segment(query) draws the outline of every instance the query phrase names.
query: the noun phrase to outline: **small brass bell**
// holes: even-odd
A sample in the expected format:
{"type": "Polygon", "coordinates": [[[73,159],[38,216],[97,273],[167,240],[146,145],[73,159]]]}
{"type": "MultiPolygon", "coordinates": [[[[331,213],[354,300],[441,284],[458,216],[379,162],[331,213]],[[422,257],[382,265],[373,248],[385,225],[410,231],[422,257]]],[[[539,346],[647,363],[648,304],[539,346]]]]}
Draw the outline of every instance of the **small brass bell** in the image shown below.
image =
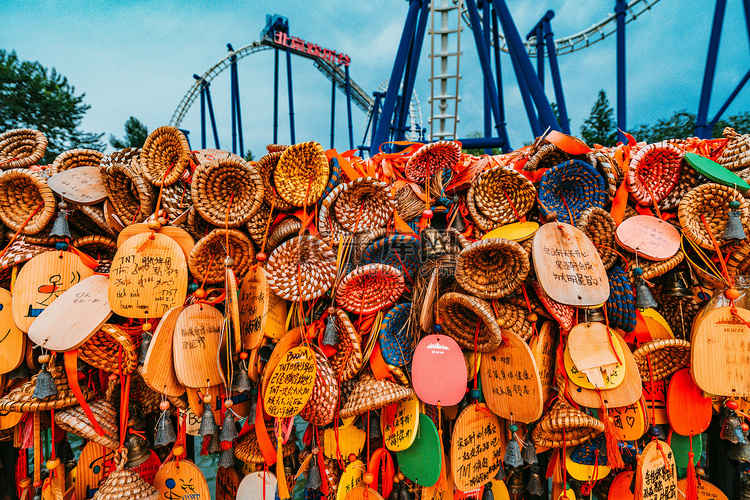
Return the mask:
{"type": "Polygon", "coordinates": [[[508,474],[508,478],[506,482],[509,494],[509,498],[512,500],[523,500],[525,491],[526,489],[523,474],[523,468],[509,467],[508,474]]]}
{"type": "Polygon", "coordinates": [[[485,484],[482,494],[481,500],[494,500],[494,495],[492,489],[492,484],[493,483],[489,482],[485,484]]]}
{"type": "Polygon", "coordinates": [[[730,410],[723,422],[722,428],[720,434],[720,438],[727,440],[735,444],[741,443],[744,444],[748,443],[742,431],[741,421],[736,415],[734,411],[730,410]]]}
{"type": "Polygon", "coordinates": [[[544,489],[542,485],[542,481],[540,475],[540,468],[538,464],[532,464],[530,467],[530,472],[529,479],[527,485],[527,490],[531,495],[540,496],[544,495],[544,489]]]}
{"type": "Polygon", "coordinates": [[[740,476],[740,500],[750,500],[750,475],[745,473],[741,473],[740,476]]]}
{"type": "Polygon", "coordinates": [[[445,245],[439,231],[436,228],[428,227],[423,229],[420,235],[421,241],[420,257],[423,262],[436,258],[446,253],[445,245]]]}
{"type": "Polygon", "coordinates": [[[727,225],[724,232],[723,237],[724,240],[744,240],[746,237],[741,220],[740,202],[736,200],[731,200],[729,204],[730,211],[728,213],[727,225]]]}
{"type": "Polygon", "coordinates": [[[681,270],[672,270],[666,277],[662,290],[663,294],[679,297],[683,297],[692,296],[693,294],[690,288],[688,280],[686,277],[685,271],[681,270]]]}
{"type": "Polygon", "coordinates": [[[733,445],[729,447],[728,458],[741,462],[750,462],[750,441],[744,443],[738,443],[733,445]]]}
{"type": "Polygon", "coordinates": [[[584,314],[584,321],[590,322],[594,322],[605,323],[605,317],[603,313],[603,308],[597,308],[595,309],[588,309],[584,314]]]}
{"type": "Polygon", "coordinates": [[[642,279],[643,271],[639,266],[633,269],[636,297],[636,307],[640,309],[645,309],[657,307],[658,305],[647,286],[645,279],[642,279]]]}
{"type": "Polygon", "coordinates": [[[67,219],[70,213],[67,209],[68,204],[64,201],[61,201],[58,205],[59,210],[51,231],[50,232],[50,236],[58,237],[63,239],[67,238],[71,238],[71,235],[67,219]]]}
{"type": "Polygon", "coordinates": [[[128,449],[127,460],[125,467],[129,468],[133,468],[137,467],[146,461],[150,456],[150,450],[147,441],[138,435],[130,433],[128,433],[124,443],[124,447],[128,449]]]}

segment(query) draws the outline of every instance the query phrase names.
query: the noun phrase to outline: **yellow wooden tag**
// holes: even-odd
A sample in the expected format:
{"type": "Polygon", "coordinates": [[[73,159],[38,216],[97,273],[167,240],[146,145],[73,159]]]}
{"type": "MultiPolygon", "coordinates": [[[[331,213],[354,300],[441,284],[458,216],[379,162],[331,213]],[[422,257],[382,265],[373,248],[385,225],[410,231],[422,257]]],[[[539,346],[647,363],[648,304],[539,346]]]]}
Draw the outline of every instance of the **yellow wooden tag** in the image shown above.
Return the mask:
{"type": "Polygon", "coordinates": [[[605,465],[597,465],[597,466],[578,463],[570,459],[572,453],[575,449],[575,447],[569,447],[566,456],[566,467],[567,473],[575,479],[581,481],[589,481],[593,479],[599,479],[607,476],[611,469],[605,465]]]}
{"type": "Polygon", "coordinates": [[[154,333],[146,355],[141,374],[144,381],[151,389],[159,393],[175,397],[181,396],[185,392],[185,388],[180,382],[175,372],[173,340],[175,327],[178,318],[184,309],[183,305],[171,309],[162,317],[154,333]]]}
{"type": "Polygon", "coordinates": [[[225,383],[218,364],[218,353],[220,348],[221,328],[224,316],[214,307],[208,304],[194,304],[184,309],[179,315],[175,323],[173,339],[174,359],[174,365],[177,378],[183,386],[194,388],[204,388],[225,383]]]}
{"type": "Polygon", "coordinates": [[[315,382],[316,363],[314,353],[310,347],[303,345],[288,351],[274,370],[264,392],[264,399],[265,409],[268,415],[279,418],[287,418],[298,414],[310,398],[315,382]]]}
{"type": "Polygon", "coordinates": [[[252,266],[241,284],[239,295],[239,306],[240,328],[243,349],[254,349],[260,346],[262,341],[269,310],[269,289],[264,270],[259,266],[252,266]]]}
{"type": "MultiPolygon", "coordinates": [[[[16,412],[3,410],[0,410],[0,430],[11,429],[17,425],[21,420],[24,414],[20,412],[16,412]]],[[[27,381],[23,379],[18,379],[7,384],[7,393],[22,386],[27,381]]],[[[4,379],[6,375],[0,375],[0,386],[4,387],[6,384],[4,379]]],[[[1,388],[0,392],[2,392],[1,388]]]]}
{"type": "Polygon", "coordinates": [[[364,462],[357,460],[347,465],[339,480],[336,497],[336,500],[344,500],[349,492],[355,488],[365,485],[362,482],[362,477],[366,469],[364,462]]]}
{"type": "MultiPolygon", "coordinates": [[[[638,459],[636,478],[636,498],[644,500],[662,500],[666,492],[676,492],[677,487],[677,472],[672,451],[668,444],[664,441],[654,440],[646,445],[638,459]]],[[[676,494],[668,498],[678,498],[676,494]]]]}
{"type": "MultiPolygon", "coordinates": [[[[159,229],[158,234],[168,237],[176,242],[179,246],[187,260],[195,244],[194,240],[190,234],[182,228],[175,226],[163,226],[159,229]]],[[[117,244],[118,248],[128,239],[134,236],[144,234],[150,234],[152,230],[148,228],[147,223],[137,223],[126,226],[118,235],[117,244]]]]}
{"type": "Polygon", "coordinates": [[[507,487],[506,483],[502,480],[492,479],[492,488],[494,500],[510,500],[510,496],[507,487]]]}
{"type": "Polygon", "coordinates": [[[12,299],[12,306],[13,318],[18,328],[23,331],[27,331],[32,323],[41,313],[46,308],[64,292],[82,280],[94,275],[92,269],[86,266],[77,255],[70,252],[51,251],[35,256],[22,267],[17,278],[12,299]]]}
{"type": "MultiPolygon", "coordinates": [[[[352,424],[347,426],[338,428],[338,446],[342,457],[345,459],[352,453],[358,455],[364,447],[366,439],[366,433],[352,424]]],[[[330,428],[325,430],[324,437],[324,453],[326,457],[333,459],[337,459],[337,441],[335,429],[330,428]]]]}
{"type": "Polygon", "coordinates": [[[343,498],[343,500],[383,500],[382,496],[374,488],[360,486],[352,489],[343,498]]]}
{"type": "Polygon", "coordinates": [[[625,407],[611,408],[607,408],[614,423],[614,431],[618,440],[627,441],[633,441],[641,438],[645,433],[649,425],[646,419],[646,412],[643,401],[644,400],[640,400],[634,404],[625,407]]]}
{"type": "Polygon", "coordinates": [[[384,438],[385,447],[389,450],[394,451],[401,451],[409,448],[414,441],[418,432],[419,414],[419,401],[414,393],[412,396],[395,404],[395,409],[392,416],[389,415],[390,411],[385,408],[381,411],[380,419],[381,431],[384,438]],[[390,416],[390,422],[387,421],[390,416]]]}
{"type": "Polygon", "coordinates": [[[474,380],[475,374],[479,375],[479,368],[481,365],[481,361],[482,353],[477,351],[476,356],[473,351],[469,351],[463,350],[463,356],[466,364],[467,370],[468,381],[474,380]]]}
{"type": "Polygon", "coordinates": [[[427,487],[422,490],[422,500],[453,500],[454,496],[453,495],[454,486],[447,459],[443,453],[441,468],[441,472],[438,481],[433,486],[427,487]]]}
{"type": "Polygon", "coordinates": [[[539,228],[538,222],[528,221],[526,222],[517,222],[498,227],[485,234],[481,239],[502,238],[518,242],[526,240],[534,235],[539,228]]]}
{"type": "Polygon", "coordinates": [[[227,331],[224,335],[228,335],[227,342],[231,342],[232,348],[234,353],[238,353],[242,350],[241,331],[239,300],[239,291],[236,276],[231,268],[225,268],[225,299],[224,303],[226,319],[231,326],[231,335],[227,331]]]}
{"type": "Polygon", "coordinates": [[[160,498],[171,499],[211,500],[209,488],[205,478],[203,474],[200,470],[193,462],[186,460],[173,460],[162,465],[157,472],[153,482],[153,487],[160,493],[160,498]]]}
{"type": "Polygon", "coordinates": [[[265,319],[265,328],[264,335],[275,341],[280,339],[286,332],[287,308],[287,304],[286,300],[278,296],[271,291],[270,287],[266,287],[269,302],[268,307],[268,312],[265,319]]]}
{"type": "Polygon", "coordinates": [[[470,491],[481,487],[495,476],[501,466],[505,448],[504,429],[500,429],[500,423],[495,415],[483,404],[470,404],[459,416],[455,423],[451,440],[450,458],[452,475],[456,488],[462,491],[470,491]]]}
{"type": "Polygon", "coordinates": [[[542,398],[544,402],[548,401],[555,383],[555,363],[556,333],[553,321],[545,321],[539,330],[537,336],[532,336],[529,342],[529,347],[538,369],[542,388],[542,398]]]}
{"type": "MultiPolygon", "coordinates": [[[[598,388],[592,383],[585,373],[579,370],[571,358],[569,347],[566,345],[564,352],[564,363],[565,369],[572,383],[579,387],[594,390],[598,388]]],[[[610,372],[609,375],[603,374],[603,387],[600,389],[611,389],[616,387],[623,382],[625,374],[624,355],[622,346],[616,341],[614,341],[615,346],[615,350],[623,361],[622,365],[618,363],[610,372]]]]}
{"type": "Polygon", "coordinates": [[[158,233],[152,237],[148,234],[140,234],[128,239],[122,243],[114,257],[110,271],[109,294],[109,305],[115,313],[124,317],[144,319],[149,318],[161,318],[169,309],[183,304],[186,296],[188,274],[186,260],[180,248],[175,241],[168,237],[158,233]]]}
{"type": "Polygon", "coordinates": [[[652,339],[673,339],[675,337],[671,328],[667,322],[659,312],[651,308],[640,310],[652,339]]]}
{"type": "Polygon", "coordinates": [[[116,452],[108,449],[101,445],[90,440],[82,450],[78,462],[75,489],[77,499],[91,499],[98,490],[100,483],[105,477],[105,475],[114,470],[114,460],[116,452]]]}
{"type": "Polygon", "coordinates": [[[0,288],[0,374],[8,373],[18,367],[23,360],[25,352],[25,335],[16,325],[13,319],[11,294],[7,289],[0,288]]]}

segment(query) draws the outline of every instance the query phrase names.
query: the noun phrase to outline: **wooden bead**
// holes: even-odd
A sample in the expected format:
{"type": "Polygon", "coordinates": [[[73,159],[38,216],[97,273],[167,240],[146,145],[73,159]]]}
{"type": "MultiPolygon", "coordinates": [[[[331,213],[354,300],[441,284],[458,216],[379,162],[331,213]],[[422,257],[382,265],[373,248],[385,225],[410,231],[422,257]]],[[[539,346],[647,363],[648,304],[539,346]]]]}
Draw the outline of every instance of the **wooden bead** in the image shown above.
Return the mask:
{"type": "Polygon", "coordinates": [[[248,359],[249,355],[246,351],[242,351],[241,353],[240,351],[239,358],[242,360],[244,360],[248,359]]]}
{"type": "Polygon", "coordinates": [[[43,354],[38,357],[38,362],[41,364],[45,364],[49,362],[50,360],[50,355],[48,354],[43,354]]]}
{"type": "Polygon", "coordinates": [[[357,460],[357,455],[353,453],[351,453],[348,457],[349,462],[353,462],[357,460]]]}
{"type": "Polygon", "coordinates": [[[46,462],[46,466],[48,470],[53,470],[57,468],[60,464],[60,458],[56,458],[54,459],[49,460],[46,462]]]}
{"type": "Polygon", "coordinates": [[[256,260],[259,262],[263,262],[267,259],[267,255],[263,252],[258,252],[256,255],[256,260]]]}
{"type": "Polygon", "coordinates": [[[224,400],[224,406],[226,409],[230,409],[233,405],[233,401],[230,399],[228,398],[224,400]]]}
{"type": "Polygon", "coordinates": [[[161,227],[161,225],[158,220],[152,219],[151,219],[147,222],[147,226],[150,230],[154,231],[158,231],[161,227]]]}
{"type": "Polygon", "coordinates": [[[363,474],[362,479],[365,484],[369,485],[373,483],[374,481],[374,476],[371,472],[367,472],[363,474]]]}
{"type": "Polygon", "coordinates": [[[157,220],[158,223],[162,226],[166,225],[167,223],[167,219],[164,217],[158,217],[157,220]]]}
{"type": "Polygon", "coordinates": [[[737,410],[739,407],[738,402],[734,400],[728,400],[725,402],[725,406],[730,409],[733,410],[737,410]]]}
{"type": "Polygon", "coordinates": [[[161,401],[159,407],[161,411],[166,411],[169,409],[170,405],[170,403],[169,402],[165,400],[166,401],[161,401]]]}
{"type": "Polygon", "coordinates": [[[23,488],[28,488],[31,484],[31,479],[29,478],[23,478],[19,483],[19,485],[23,488]]]}
{"type": "Polygon", "coordinates": [[[204,299],[206,296],[206,290],[203,288],[198,288],[194,293],[195,297],[199,299],[204,299]]]}
{"type": "Polygon", "coordinates": [[[204,403],[209,404],[212,402],[212,396],[209,394],[205,394],[202,399],[204,403]]]}
{"type": "Polygon", "coordinates": [[[173,454],[176,456],[181,456],[184,452],[184,447],[182,446],[175,446],[173,449],[173,454]]]}
{"type": "Polygon", "coordinates": [[[152,327],[151,323],[147,322],[146,322],[142,324],[142,331],[147,332],[151,330],[152,328],[152,327]]]}
{"type": "Polygon", "coordinates": [[[729,288],[724,291],[724,295],[726,299],[731,300],[736,300],[739,298],[740,294],[738,290],[733,288],[729,288]]]}
{"type": "Polygon", "coordinates": [[[538,317],[536,313],[529,313],[526,318],[528,322],[533,323],[535,323],[538,319],[538,317]]]}

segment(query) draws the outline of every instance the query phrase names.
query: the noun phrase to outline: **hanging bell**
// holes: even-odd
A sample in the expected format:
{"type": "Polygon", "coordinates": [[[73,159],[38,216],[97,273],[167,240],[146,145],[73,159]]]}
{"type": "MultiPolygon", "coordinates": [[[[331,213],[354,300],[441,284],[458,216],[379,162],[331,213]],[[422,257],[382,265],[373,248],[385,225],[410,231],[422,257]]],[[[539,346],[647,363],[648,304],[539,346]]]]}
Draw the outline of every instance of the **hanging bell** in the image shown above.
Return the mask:
{"type": "Polygon", "coordinates": [[[165,410],[161,414],[157,421],[155,436],[154,441],[154,446],[157,447],[164,446],[176,440],[176,435],[170,418],[170,414],[169,410],[165,410]]]}
{"type": "Polygon", "coordinates": [[[730,411],[724,420],[720,434],[720,438],[727,440],[735,444],[741,443],[744,444],[748,443],[742,431],[741,422],[734,412],[735,411],[730,411]]]}
{"type": "Polygon", "coordinates": [[[219,436],[218,432],[211,435],[209,441],[207,448],[207,454],[213,454],[218,453],[221,449],[219,436]]]}
{"type": "Polygon", "coordinates": [[[246,392],[252,390],[252,384],[249,378],[247,370],[247,365],[245,360],[240,360],[237,365],[237,369],[234,372],[232,382],[232,391],[237,392],[246,392]]]}
{"type": "Polygon", "coordinates": [[[521,453],[523,460],[526,464],[537,464],[538,460],[536,451],[536,447],[531,437],[531,432],[527,432],[526,437],[523,448],[521,453]]]}
{"type": "Polygon", "coordinates": [[[317,458],[314,453],[309,464],[306,487],[309,489],[317,490],[322,486],[322,482],[319,468],[317,462],[317,458]]]}
{"type": "Polygon", "coordinates": [[[7,374],[7,378],[10,380],[23,379],[27,378],[31,376],[31,372],[26,362],[21,362],[19,366],[7,374]]]}
{"type": "Polygon", "coordinates": [[[125,467],[130,468],[134,468],[139,466],[145,462],[151,455],[148,443],[144,438],[136,434],[128,433],[124,443],[125,448],[128,450],[127,456],[127,460],[125,467]]]}
{"type": "Polygon", "coordinates": [[[437,229],[430,227],[426,227],[421,231],[420,236],[421,241],[420,256],[422,262],[436,258],[446,253],[446,247],[440,233],[437,229]]]}
{"type": "MultiPolygon", "coordinates": [[[[466,230],[466,226],[463,218],[460,212],[457,213],[451,226],[453,228],[457,230],[462,233],[466,230]]],[[[456,206],[455,204],[459,202],[458,197],[454,197],[454,206],[456,206]]],[[[456,209],[457,211],[457,206],[456,209]]]]}
{"type": "Polygon", "coordinates": [[[504,458],[504,462],[508,465],[512,467],[519,467],[523,465],[523,460],[519,444],[515,437],[516,436],[512,436],[508,444],[504,458]]]}
{"type": "Polygon", "coordinates": [[[382,435],[380,425],[380,419],[378,414],[373,412],[374,419],[372,415],[369,420],[370,420],[369,427],[369,433],[370,439],[381,439],[382,435]]]}
{"type": "Polygon", "coordinates": [[[640,309],[645,309],[657,307],[658,305],[647,286],[645,279],[642,278],[643,270],[639,267],[633,268],[636,296],[636,307],[640,309]]]}
{"type": "Polygon", "coordinates": [[[750,462],[750,441],[745,443],[738,443],[733,445],[729,447],[728,458],[734,460],[741,462],[750,462]]]}
{"type": "Polygon", "coordinates": [[[150,331],[144,331],[142,335],[142,341],[139,352],[138,363],[143,364],[145,363],[146,356],[153,336],[150,331]]]}
{"type": "Polygon", "coordinates": [[[501,465],[499,469],[494,478],[494,479],[499,481],[503,481],[505,480],[507,476],[506,477],[505,467],[503,463],[501,463],[501,465]]]}
{"type": "Polygon", "coordinates": [[[220,456],[218,463],[218,467],[229,468],[234,467],[234,447],[226,450],[222,450],[220,456]]]}
{"type": "MultiPolygon", "coordinates": [[[[225,450],[231,448],[233,442],[238,436],[233,411],[230,410],[231,406],[226,406],[226,412],[219,438],[222,450],[225,450]]],[[[232,400],[227,399],[225,404],[232,400]]]]}
{"type": "Polygon", "coordinates": [[[399,492],[399,500],[413,500],[414,497],[410,491],[407,485],[402,483],[402,487],[399,492]]]}
{"type": "Polygon", "coordinates": [[[50,236],[57,237],[63,239],[69,239],[72,237],[70,231],[67,219],[70,213],[67,209],[67,202],[61,201],[58,205],[59,210],[51,231],[50,232],[50,236]]]}
{"type": "Polygon", "coordinates": [[[524,482],[523,471],[521,468],[511,467],[508,473],[508,478],[506,482],[510,500],[523,500],[525,491],[525,486],[524,482]]]}
{"type": "Polygon", "coordinates": [[[53,378],[47,368],[47,364],[43,364],[40,372],[37,377],[34,391],[32,397],[36,399],[43,399],[57,394],[58,390],[53,378]]]}
{"type": "Polygon", "coordinates": [[[398,479],[398,477],[394,477],[393,483],[393,487],[386,500],[399,500],[399,496],[401,488],[402,488],[402,484],[398,479]]]}
{"type": "Polygon", "coordinates": [[[728,213],[727,225],[723,234],[723,240],[744,240],[746,237],[741,220],[740,202],[736,200],[729,201],[729,204],[730,209],[728,213]]]}
{"type": "Polygon", "coordinates": [[[540,468],[538,464],[533,464],[530,468],[530,473],[528,481],[526,487],[527,491],[532,495],[538,496],[542,496],[544,492],[540,475],[540,468]]]}
{"type": "Polygon", "coordinates": [[[334,346],[339,343],[338,333],[335,324],[334,316],[335,314],[335,308],[329,306],[328,312],[328,316],[326,320],[326,324],[324,333],[323,338],[323,345],[334,346]]]}
{"type": "Polygon", "coordinates": [[[215,419],[214,414],[212,410],[210,402],[204,402],[204,411],[202,417],[201,423],[199,429],[199,434],[204,437],[209,435],[213,435],[217,433],[218,429],[215,419]]]}
{"type": "Polygon", "coordinates": [[[494,494],[492,490],[492,482],[489,482],[484,485],[484,487],[481,500],[494,500],[494,494]]]}
{"type": "Polygon", "coordinates": [[[584,315],[584,321],[589,322],[598,322],[602,323],[606,322],[602,307],[594,309],[587,309],[584,315]]]}
{"type": "Polygon", "coordinates": [[[686,297],[694,295],[689,287],[689,283],[684,270],[673,270],[665,276],[665,280],[661,290],[664,294],[679,297],[686,297]]]}

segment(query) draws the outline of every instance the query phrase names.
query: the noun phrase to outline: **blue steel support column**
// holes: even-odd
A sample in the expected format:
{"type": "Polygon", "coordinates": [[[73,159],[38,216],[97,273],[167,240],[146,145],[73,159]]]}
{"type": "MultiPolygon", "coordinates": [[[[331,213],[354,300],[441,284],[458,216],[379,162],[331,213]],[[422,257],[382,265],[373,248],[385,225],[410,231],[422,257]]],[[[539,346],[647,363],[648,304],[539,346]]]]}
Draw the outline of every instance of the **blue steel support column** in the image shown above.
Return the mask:
{"type": "Polygon", "coordinates": [[[617,81],[617,123],[618,129],[617,140],[627,144],[627,139],[622,132],[627,131],[626,95],[627,97],[626,74],[625,28],[625,17],[627,5],[627,0],[616,0],[615,12],[616,14],[616,39],[617,65],[616,69],[617,81]]]}
{"type": "Polygon", "coordinates": [[[201,86],[200,97],[201,105],[200,103],[201,111],[201,148],[206,150],[206,98],[205,94],[206,84],[200,79],[202,78],[195,74],[193,76],[196,80],[200,82],[201,86]]]}
{"type": "Polygon", "coordinates": [[[401,83],[410,44],[413,38],[419,10],[422,5],[422,1],[429,1],[427,0],[409,0],[409,8],[397,52],[381,112],[378,120],[373,121],[373,131],[370,151],[377,152],[382,144],[388,141],[388,137],[397,97],[401,83]]]}
{"type": "Polygon", "coordinates": [[[427,21],[429,17],[429,2],[425,0],[422,5],[413,41],[410,50],[410,56],[404,76],[402,93],[403,101],[398,118],[396,132],[396,140],[405,140],[405,130],[406,118],[409,113],[410,103],[417,71],[426,29],[427,21]]]}
{"type": "Polygon", "coordinates": [[[714,126],[718,121],[729,106],[750,78],[750,71],[748,71],[741,80],[727,99],[723,105],[711,121],[706,124],[707,137],[712,135],[712,131],[714,126]]]}
{"type": "Polygon", "coordinates": [[[555,95],[562,132],[566,134],[571,134],[570,126],[562,85],[560,73],[555,46],[554,39],[549,20],[545,20],[543,25],[545,41],[547,45],[547,51],[550,63],[550,73],[552,78],[555,95]]]}
{"type": "Polygon", "coordinates": [[[234,97],[235,97],[234,104],[236,111],[237,128],[239,143],[238,141],[239,151],[239,156],[244,157],[245,156],[241,114],[239,83],[238,75],[237,62],[236,57],[232,63],[233,67],[233,72],[232,76],[234,80],[234,86],[235,90],[234,97]]]}
{"type": "MultiPolygon", "coordinates": [[[[234,76],[236,69],[236,58],[233,54],[230,59],[230,85],[231,87],[230,98],[232,133],[232,153],[236,154],[237,150],[236,148],[237,144],[237,130],[236,109],[235,105],[236,99],[235,95],[236,93],[236,82],[234,76]]],[[[233,52],[232,44],[227,44],[228,50],[233,52]]]]}
{"type": "Polygon", "coordinates": [[[536,29],[536,33],[537,63],[537,74],[542,88],[543,90],[545,85],[544,72],[544,35],[542,27],[538,25],[536,29]]]}
{"type": "Polygon", "coordinates": [[[496,76],[496,82],[498,94],[499,114],[501,121],[497,126],[498,136],[504,143],[502,147],[503,152],[510,152],[511,148],[507,131],[505,118],[503,88],[502,83],[502,76],[500,52],[499,35],[497,16],[491,14],[492,24],[492,34],[494,42],[494,53],[496,76]]]}
{"type": "Polygon", "coordinates": [[[215,146],[216,149],[221,149],[220,146],[217,128],[216,121],[214,113],[210,91],[210,83],[206,83],[205,87],[206,99],[208,106],[209,116],[211,123],[215,146]]]}
{"type": "MultiPolygon", "coordinates": [[[[483,38],[485,47],[490,47],[490,31],[491,5],[488,0],[483,0],[481,5],[482,13],[482,24],[483,38]]],[[[491,112],[489,90],[485,84],[483,87],[484,93],[483,97],[484,107],[484,137],[487,138],[492,137],[492,116],[491,112]]],[[[485,154],[492,154],[492,148],[485,148],[485,154]]]]}
{"type": "Polygon", "coordinates": [[[722,28],[726,7],[726,0],[717,0],[714,15],[708,50],[707,59],[706,63],[698,112],[696,120],[695,135],[701,138],[708,138],[712,132],[708,128],[706,123],[715,74],[717,58],[720,42],[722,28]]]}
{"type": "Polygon", "coordinates": [[[373,126],[371,139],[369,151],[371,157],[379,152],[379,148],[385,140],[376,144],[376,126],[382,113],[380,112],[381,102],[382,98],[388,95],[381,92],[374,92],[373,95],[375,99],[373,104],[372,121],[372,126],[373,126]]]}
{"type": "Polygon", "coordinates": [[[537,78],[530,60],[514,22],[505,0],[492,0],[504,32],[512,59],[516,58],[518,68],[523,76],[525,84],[533,99],[541,122],[546,126],[559,131],[560,129],[548,100],[537,78]]]}
{"type": "Polygon", "coordinates": [[[287,74],[288,96],[289,106],[290,124],[290,128],[291,144],[296,144],[295,133],[294,115],[293,96],[292,75],[291,52],[289,46],[286,49],[287,74]]]}
{"type": "Polygon", "coordinates": [[[330,140],[330,148],[333,149],[334,147],[334,140],[335,118],[335,106],[336,88],[336,84],[335,79],[332,79],[331,107],[331,117],[330,140]]]}
{"type": "MultiPolygon", "coordinates": [[[[544,132],[537,116],[532,97],[528,89],[524,75],[519,66],[519,60],[511,55],[511,61],[521,94],[523,103],[525,108],[533,136],[538,138],[544,132]]],[[[536,81],[536,77],[532,75],[532,80],[536,81]]]]}
{"type": "Polygon", "coordinates": [[[275,51],[274,60],[274,92],[273,115],[273,143],[278,145],[278,100],[279,88],[278,84],[279,76],[279,49],[278,48],[274,49],[274,53],[275,51]]]}
{"type": "Polygon", "coordinates": [[[349,149],[354,149],[353,132],[352,114],[351,103],[351,87],[349,73],[349,68],[348,64],[345,68],[345,88],[347,103],[348,126],[349,128],[349,149]]]}

